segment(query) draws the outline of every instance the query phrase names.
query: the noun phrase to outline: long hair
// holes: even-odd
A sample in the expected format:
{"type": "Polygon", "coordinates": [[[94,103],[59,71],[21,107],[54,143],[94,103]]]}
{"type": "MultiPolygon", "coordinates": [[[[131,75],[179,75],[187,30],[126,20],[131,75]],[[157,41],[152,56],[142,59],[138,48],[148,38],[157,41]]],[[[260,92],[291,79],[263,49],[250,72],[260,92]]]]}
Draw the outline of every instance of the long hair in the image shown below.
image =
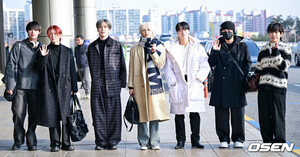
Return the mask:
{"type": "MultiPolygon", "coordinates": [[[[61,28],[56,25],[50,25],[48,29],[47,28],[47,33],[49,40],[50,38],[50,32],[53,28],[55,30],[58,35],[62,35],[62,30],[60,29],[61,28]]],[[[61,37],[60,40],[61,42],[61,37]]]]}

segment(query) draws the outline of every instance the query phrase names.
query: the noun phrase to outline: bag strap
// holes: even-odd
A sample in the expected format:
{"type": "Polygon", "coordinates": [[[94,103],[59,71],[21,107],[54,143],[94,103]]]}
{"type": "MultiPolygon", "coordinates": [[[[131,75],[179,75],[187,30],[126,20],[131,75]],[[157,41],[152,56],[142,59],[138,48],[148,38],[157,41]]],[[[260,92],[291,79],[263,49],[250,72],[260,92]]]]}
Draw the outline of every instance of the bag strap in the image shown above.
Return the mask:
{"type": "Polygon", "coordinates": [[[123,120],[127,131],[130,132],[132,130],[133,126],[132,122],[129,130],[128,129],[128,125],[126,123],[125,116],[123,116],[123,120]]]}
{"type": "Polygon", "coordinates": [[[230,53],[229,55],[232,59],[234,63],[235,64],[242,75],[245,76],[244,72],[242,70],[236,61],[232,56],[230,53]]]}
{"type": "Polygon", "coordinates": [[[70,108],[71,114],[73,114],[75,109],[78,107],[80,111],[81,110],[81,106],[78,98],[77,95],[73,94],[75,95],[72,95],[72,97],[70,101],[70,108]]]}

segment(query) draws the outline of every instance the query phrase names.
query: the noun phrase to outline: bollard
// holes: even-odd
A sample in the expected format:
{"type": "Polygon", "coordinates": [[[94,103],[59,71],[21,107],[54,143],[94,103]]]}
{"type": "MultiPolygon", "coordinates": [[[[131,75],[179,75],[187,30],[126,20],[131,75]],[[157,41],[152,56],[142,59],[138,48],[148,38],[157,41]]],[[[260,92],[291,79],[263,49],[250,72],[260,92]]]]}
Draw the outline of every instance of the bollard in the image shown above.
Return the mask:
{"type": "Polygon", "coordinates": [[[208,90],[207,81],[207,77],[203,83],[204,83],[204,97],[207,98],[208,98],[208,90]]]}

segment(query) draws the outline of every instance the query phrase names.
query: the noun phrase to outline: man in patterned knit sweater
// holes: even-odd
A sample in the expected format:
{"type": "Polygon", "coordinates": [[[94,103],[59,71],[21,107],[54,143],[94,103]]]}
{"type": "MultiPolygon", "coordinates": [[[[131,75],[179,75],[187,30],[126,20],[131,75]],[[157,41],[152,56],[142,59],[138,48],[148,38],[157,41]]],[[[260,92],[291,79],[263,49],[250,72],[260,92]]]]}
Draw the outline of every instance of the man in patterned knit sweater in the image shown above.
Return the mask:
{"type": "Polygon", "coordinates": [[[286,143],[285,123],[286,103],[287,80],[288,78],[288,69],[290,65],[291,61],[291,50],[289,46],[280,40],[284,32],[284,27],[278,23],[274,23],[269,25],[267,29],[270,37],[270,41],[266,45],[261,48],[258,58],[257,63],[257,69],[254,73],[260,74],[258,89],[258,102],[259,120],[261,131],[262,138],[264,143],[286,143]]]}

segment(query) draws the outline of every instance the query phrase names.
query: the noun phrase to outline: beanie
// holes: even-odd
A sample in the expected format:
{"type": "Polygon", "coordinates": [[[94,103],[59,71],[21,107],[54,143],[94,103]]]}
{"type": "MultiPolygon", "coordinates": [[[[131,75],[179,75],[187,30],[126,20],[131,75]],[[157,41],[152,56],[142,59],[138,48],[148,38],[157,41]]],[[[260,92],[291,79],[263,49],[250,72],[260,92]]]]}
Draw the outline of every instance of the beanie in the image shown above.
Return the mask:
{"type": "Polygon", "coordinates": [[[227,29],[233,30],[234,34],[235,32],[235,27],[234,23],[233,23],[230,21],[227,21],[223,22],[220,26],[220,35],[222,31],[222,30],[227,29]]]}

